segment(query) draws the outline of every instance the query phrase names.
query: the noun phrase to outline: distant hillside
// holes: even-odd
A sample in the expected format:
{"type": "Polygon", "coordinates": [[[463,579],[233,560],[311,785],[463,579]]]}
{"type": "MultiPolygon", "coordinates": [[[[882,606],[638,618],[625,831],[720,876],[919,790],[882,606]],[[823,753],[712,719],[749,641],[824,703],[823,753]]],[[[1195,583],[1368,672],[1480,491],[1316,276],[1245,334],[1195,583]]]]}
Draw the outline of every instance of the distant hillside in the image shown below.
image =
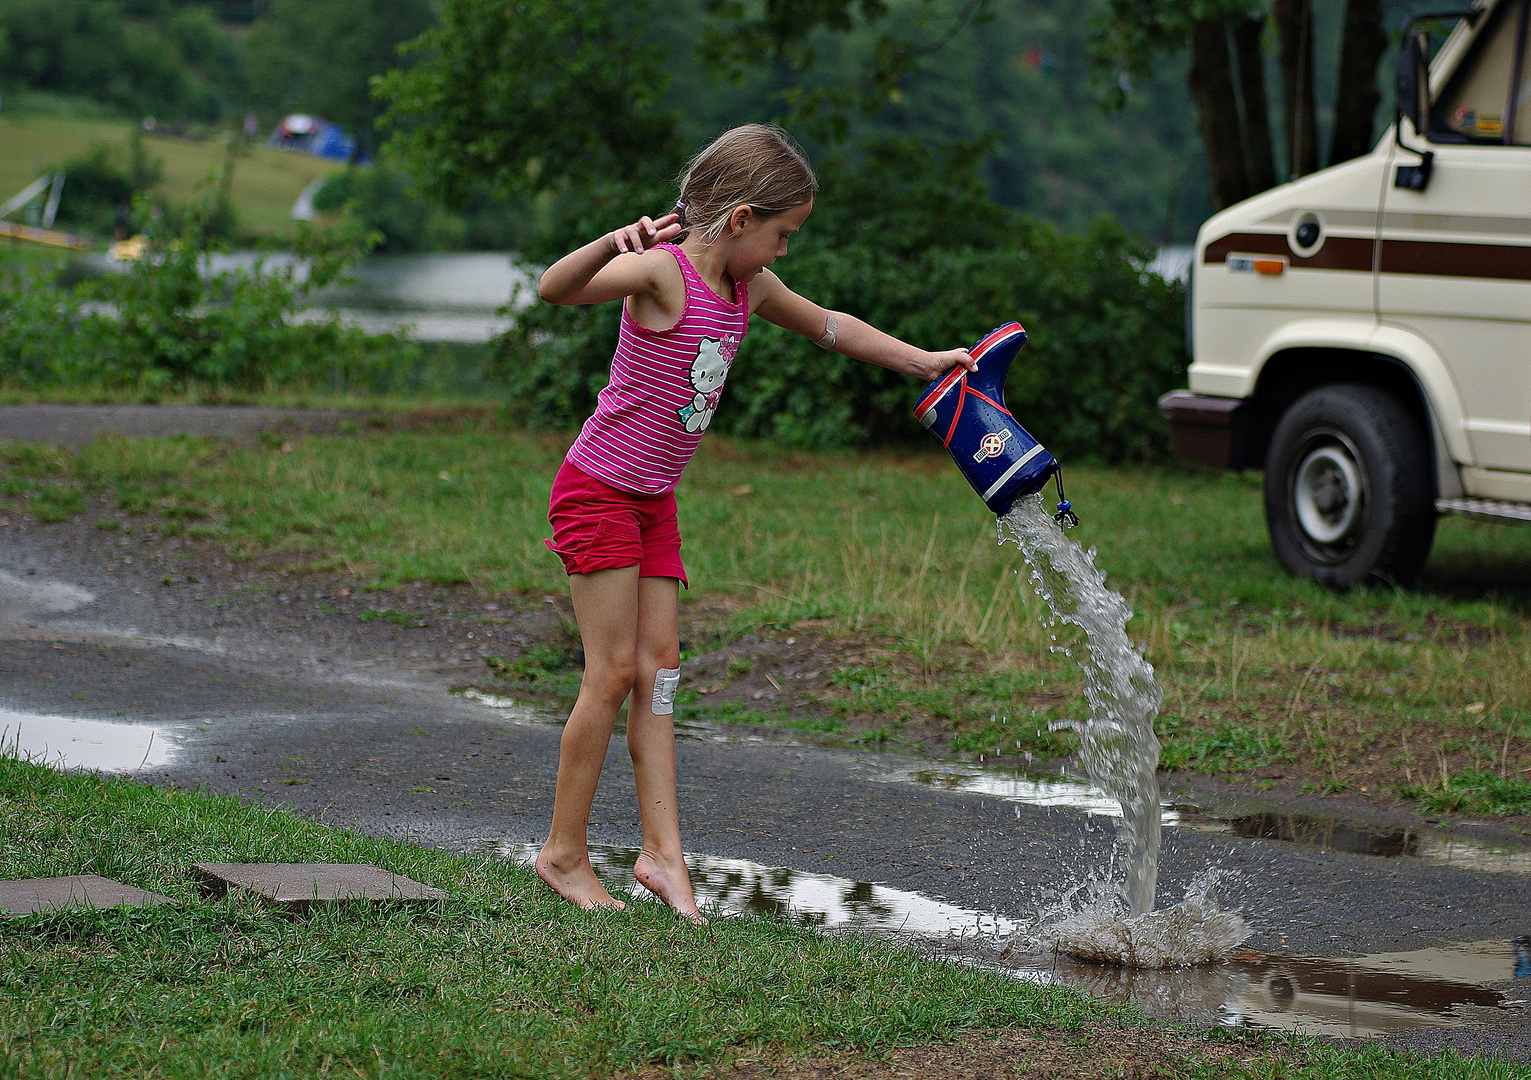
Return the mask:
{"type": "MultiPolygon", "coordinates": [[[[88,155],[94,146],[104,146],[110,149],[110,159],[120,168],[127,166],[130,121],[74,118],[42,115],[16,115],[0,112],[0,201],[10,197],[45,170],[88,155]]],[[[278,237],[291,228],[290,207],[304,188],[315,179],[344,167],[305,155],[254,147],[236,163],[231,194],[241,231],[278,237]]],[[[145,139],[145,153],[162,163],[163,179],[156,189],[173,202],[185,203],[195,187],[223,157],[224,145],[215,139],[198,141],[152,137],[145,139]]],[[[72,188],[66,178],[60,213],[60,223],[69,223],[72,188]]]]}
{"type": "Polygon", "coordinates": [[[224,7],[237,14],[252,9],[250,4],[207,5],[166,0],[93,0],[87,3],[52,0],[0,0],[0,90],[30,89],[83,97],[136,116],[152,114],[177,119],[216,120],[238,105],[241,50],[237,34],[219,19],[224,7]]]}

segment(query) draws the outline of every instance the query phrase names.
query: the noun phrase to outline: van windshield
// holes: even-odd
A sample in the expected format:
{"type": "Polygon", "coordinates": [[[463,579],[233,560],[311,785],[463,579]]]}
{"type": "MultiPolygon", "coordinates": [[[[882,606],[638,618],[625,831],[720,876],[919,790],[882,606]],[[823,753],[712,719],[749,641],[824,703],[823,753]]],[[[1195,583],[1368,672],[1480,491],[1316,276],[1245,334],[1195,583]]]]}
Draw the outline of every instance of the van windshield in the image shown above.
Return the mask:
{"type": "Polygon", "coordinates": [[[1502,0],[1475,41],[1467,57],[1432,110],[1430,135],[1438,141],[1468,142],[1531,145],[1531,64],[1527,64],[1527,45],[1531,35],[1530,0],[1502,0]]]}

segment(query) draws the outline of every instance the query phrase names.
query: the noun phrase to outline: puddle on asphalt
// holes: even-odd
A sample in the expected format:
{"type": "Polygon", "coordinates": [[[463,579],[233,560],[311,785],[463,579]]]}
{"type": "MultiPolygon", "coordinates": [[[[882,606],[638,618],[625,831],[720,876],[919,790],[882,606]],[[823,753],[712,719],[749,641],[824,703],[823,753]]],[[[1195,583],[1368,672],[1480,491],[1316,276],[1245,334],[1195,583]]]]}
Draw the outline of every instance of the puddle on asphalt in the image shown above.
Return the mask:
{"type": "Polygon", "coordinates": [[[51,615],[67,613],[94,602],[95,596],[83,587],[44,579],[31,580],[0,570],[0,618],[10,617],[15,618],[37,615],[51,615]]]}
{"type": "Polygon", "coordinates": [[[1505,992],[1484,984],[1511,981],[1517,967],[1516,946],[1508,941],[1488,941],[1415,951],[1342,959],[1240,953],[1224,963],[1191,969],[1155,971],[1076,963],[1060,958],[1055,967],[1016,966],[1010,972],[1021,979],[1065,984],[1113,1002],[1135,1002],[1150,1016],[1163,1020],[1210,1021],[1229,1027],[1251,1027],[1344,1037],[1364,1037],[1427,1027],[1455,1027],[1487,1015],[1502,1018],[1505,1010],[1530,1014],[1531,986],[1505,992]]]}
{"type": "Polygon", "coordinates": [[[179,748],[179,739],[165,727],[25,713],[0,708],[0,754],[64,770],[83,770],[109,772],[133,772],[139,769],[163,766],[172,760],[179,748]]]}
{"type": "MultiPolygon", "coordinates": [[[[1020,929],[1014,920],[941,902],[923,895],[876,884],[740,860],[687,853],[694,891],[700,905],[714,904],[724,912],[765,914],[799,925],[819,929],[853,929],[889,933],[904,933],[930,938],[1003,938],[1020,929]]],[[[608,845],[590,845],[592,866],[602,878],[647,900],[652,895],[633,879],[631,871],[640,849],[608,845]]],[[[542,845],[506,842],[496,845],[497,853],[530,867],[542,845]]]]}
{"type": "MultiPolygon", "coordinates": [[[[536,707],[507,696],[496,695],[470,688],[461,692],[462,696],[494,710],[514,725],[562,725],[567,716],[563,713],[536,707]]],[[[788,737],[771,737],[746,731],[739,733],[727,731],[715,725],[697,721],[675,720],[674,729],[677,738],[727,743],[758,743],[771,742],[778,745],[798,745],[788,737]]],[[[625,738],[625,711],[619,717],[615,733],[625,738]]]]}
{"type": "MultiPolygon", "coordinates": [[[[1347,822],[1337,818],[1260,809],[1245,811],[1235,807],[1224,814],[1192,805],[1182,796],[1169,796],[1161,804],[1161,825],[1246,838],[1265,839],[1322,850],[1386,857],[1416,858],[1431,863],[1495,873],[1531,873],[1531,849],[1462,837],[1443,830],[1347,822]]],[[[1038,807],[1061,807],[1093,815],[1120,818],[1119,805],[1086,783],[1068,777],[1010,773],[970,766],[898,770],[874,775],[878,781],[912,783],[993,796],[1038,807]]]]}
{"type": "Polygon", "coordinates": [[[1428,862],[1490,872],[1531,873],[1531,850],[1464,838],[1439,830],[1367,825],[1314,815],[1263,812],[1214,819],[1207,822],[1185,821],[1187,827],[1251,838],[1271,839],[1332,851],[1379,856],[1418,858],[1428,862]]]}
{"type": "MultiPolygon", "coordinates": [[[[1062,777],[1052,777],[1021,773],[1005,774],[990,770],[969,770],[943,767],[939,768],[903,769],[877,775],[878,781],[922,784],[949,790],[983,794],[1040,807],[1057,807],[1084,812],[1088,815],[1121,818],[1120,804],[1089,784],[1062,777]]],[[[1165,800],[1161,805],[1161,824],[1166,827],[1180,825],[1180,807],[1165,800]]]]}
{"type": "MultiPolygon", "coordinates": [[[[1416,1028],[1459,1026],[1481,1009],[1521,1009],[1531,1018],[1531,944],[1492,941],[1346,959],[1240,953],[1224,963],[1172,970],[1131,969],[1078,962],[1042,952],[1022,921],[962,907],[883,885],[716,856],[687,854],[698,902],[731,913],[758,913],[819,930],[856,930],[905,938],[1027,981],[1070,986],[1115,1003],[1133,1002],[1154,1018],[1355,1038],[1416,1028]],[[1526,980],[1525,988],[1505,991],[1486,984],[1526,980]]],[[[638,849],[592,844],[592,865],[608,883],[645,899],[649,894],[630,876],[638,849]]],[[[493,846],[498,853],[529,866],[541,845],[503,842],[493,846]]]]}
{"type": "MultiPolygon", "coordinates": [[[[538,709],[509,697],[496,695],[470,688],[461,692],[463,697],[476,701],[494,710],[504,719],[516,725],[546,724],[555,722],[555,717],[547,711],[538,709]]],[[[557,723],[563,718],[556,718],[557,723]]]]}

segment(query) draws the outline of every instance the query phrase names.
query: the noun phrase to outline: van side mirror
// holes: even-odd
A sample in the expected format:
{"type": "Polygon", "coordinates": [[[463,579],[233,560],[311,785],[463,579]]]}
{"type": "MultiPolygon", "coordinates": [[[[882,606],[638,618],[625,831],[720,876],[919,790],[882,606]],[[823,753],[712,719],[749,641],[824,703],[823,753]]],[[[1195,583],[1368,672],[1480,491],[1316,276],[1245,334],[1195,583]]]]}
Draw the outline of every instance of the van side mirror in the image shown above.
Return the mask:
{"type": "Polygon", "coordinates": [[[1416,134],[1423,131],[1426,113],[1425,99],[1428,82],[1423,34],[1410,27],[1406,31],[1398,56],[1395,77],[1395,97],[1398,115],[1409,119],[1416,134]]]}

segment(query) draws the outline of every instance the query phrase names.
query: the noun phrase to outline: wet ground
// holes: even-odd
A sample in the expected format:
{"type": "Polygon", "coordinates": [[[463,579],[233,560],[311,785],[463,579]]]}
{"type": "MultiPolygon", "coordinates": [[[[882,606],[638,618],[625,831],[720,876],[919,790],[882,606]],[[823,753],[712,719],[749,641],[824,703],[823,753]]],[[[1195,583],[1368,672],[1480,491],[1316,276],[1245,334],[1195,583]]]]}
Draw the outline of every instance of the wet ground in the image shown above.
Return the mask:
{"type": "MultiPolygon", "coordinates": [[[[1152,974],[1072,964],[1002,939],[1110,858],[1111,810],[1065,778],[986,772],[975,765],[803,745],[771,732],[689,726],[679,745],[683,826],[704,896],[727,908],[780,911],[819,925],[858,924],[1036,980],[1057,979],[1190,1022],[1288,1027],[1519,1052],[1531,1050],[1531,963],[1517,959],[1513,939],[1531,932],[1531,855],[1491,829],[1450,832],[1399,815],[1337,820],[1322,804],[1248,806],[1200,792],[1168,798],[1160,897],[1173,901],[1209,866],[1228,871],[1218,895],[1254,925],[1247,952],[1215,970],[1152,974]]],[[[46,527],[15,516],[0,527],[0,727],[7,743],[34,756],[117,770],[147,780],[284,803],[327,821],[449,848],[522,857],[546,830],[560,732],[555,717],[509,698],[451,692],[481,678],[486,653],[564,634],[562,601],[487,604],[462,590],[417,590],[358,597],[338,582],[240,563],[184,540],[98,531],[87,522],[46,527]],[[359,618],[358,611],[432,612],[433,626],[415,633],[391,620],[359,618]]],[[[606,868],[621,882],[640,834],[622,739],[615,739],[591,824],[606,868]]]]}

